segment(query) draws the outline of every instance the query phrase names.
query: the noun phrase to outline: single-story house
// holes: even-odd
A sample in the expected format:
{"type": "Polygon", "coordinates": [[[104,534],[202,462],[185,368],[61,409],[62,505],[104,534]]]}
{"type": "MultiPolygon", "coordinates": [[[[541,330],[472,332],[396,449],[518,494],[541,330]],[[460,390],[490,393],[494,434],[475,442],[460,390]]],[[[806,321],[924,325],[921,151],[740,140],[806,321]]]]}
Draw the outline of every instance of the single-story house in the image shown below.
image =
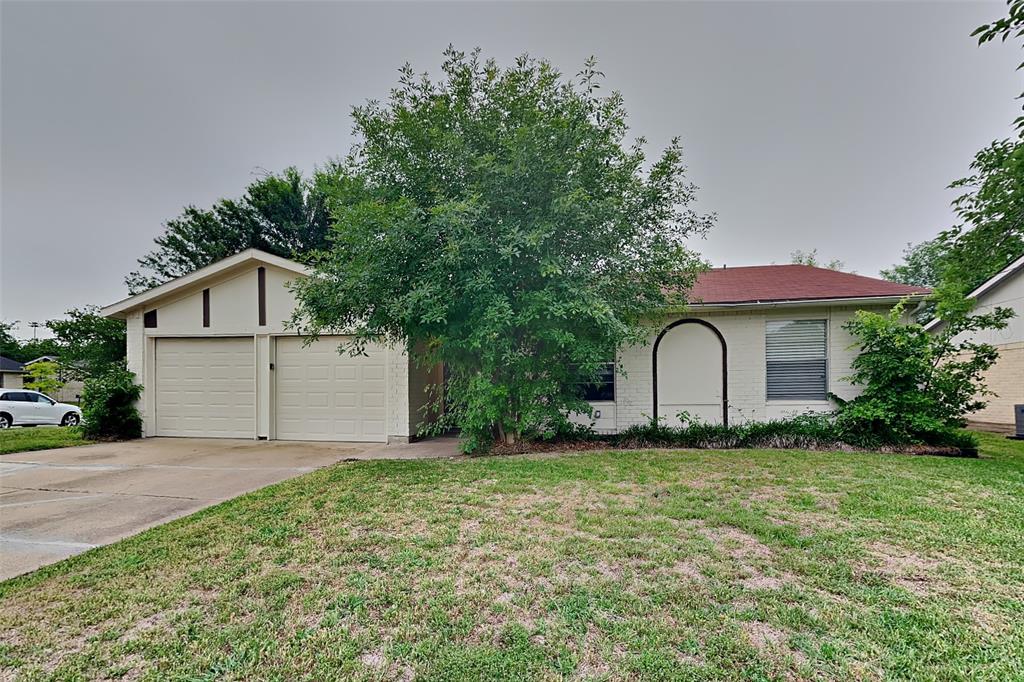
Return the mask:
{"type": "Polygon", "coordinates": [[[14,360],[0,356],[0,388],[22,388],[25,369],[23,364],[14,360]]]}
{"type": "MultiPolygon", "coordinates": [[[[975,312],[980,313],[992,312],[997,306],[1014,310],[1016,314],[1003,330],[986,330],[972,334],[971,341],[992,344],[999,352],[999,359],[983,376],[987,386],[995,395],[985,397],[988,402],[987,407],[969,416],[971,423],[980,426],[990,426],[1005,429],[1014,425],[1014,405],[1024,404],[1024,255],[1015,261],[970,293],[968,297],[976,301],[975,312]]],[[[942,329],[942,320],[935,319],[924,326],[927,330],[936,332],[942,329]]],[[[966,339],[965,334],[954,339],[957,343],[966,339]]]]}
{"type": "MultiPolygon", "coordinates": [[[[403,349],[371,344],[365,356],[354,357],[336,352],[342,337],[322,337],[311,344],[285,327],[296,303],[286,283],[309,273],[303,264],[255,250],[248,250],[102,309],[105,316],[127,320],[127,363],[145,388],[140,405],[146,436],[187,436],[301,440],[401,442],[415,436],[423,415],[427,387],[442,380],[441,368],[423,369],[410,362],[403,349]]],[[[669,314],[652,327],[647,344],[622,349],[617,359],[625,374],[610,371],[591,396],[598,430],[615,431],[659,415],[672,421],[682,411],[713,422],[758,420],[831,407],[827,393],[851,397],[856,389],[843,381],[853,357],[852,340],[842,326],[859,309],[886,310],[904,297],[922,298],[928,290],[800,264],[712,269],[700,277],[685,313],[669,314]]]]}
{"type": "Polygon", "coordinates": [[[58,379],[64,383],[51,397],[60,402],[69,403],[77,403],[81,400],[81,395],[84,389],[84,382],[77,378],[65,367],[61,363],[58,356],[50,355],[44,355],[24,363],[26,370],[36,363],[43,362],[51,362],[58,365],[58,379]]]}

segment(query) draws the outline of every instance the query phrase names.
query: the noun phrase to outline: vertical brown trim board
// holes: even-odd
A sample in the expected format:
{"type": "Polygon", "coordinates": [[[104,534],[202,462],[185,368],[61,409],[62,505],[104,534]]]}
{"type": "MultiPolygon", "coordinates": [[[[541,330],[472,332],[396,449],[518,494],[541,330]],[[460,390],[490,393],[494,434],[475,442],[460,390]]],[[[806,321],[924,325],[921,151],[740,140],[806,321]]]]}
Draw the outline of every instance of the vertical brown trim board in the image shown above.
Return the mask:
{"type": "Polygon", "coordinates": [[[203,323],[204,328],[210,327],[210,288],[205,288],[202,293],[203,323]]]}
{"type": "Polygon", "coordinates": [[[262,266],[257,269],[258,279],[258,322],[259,326],[266,326],[266,269],[262,266]]]}

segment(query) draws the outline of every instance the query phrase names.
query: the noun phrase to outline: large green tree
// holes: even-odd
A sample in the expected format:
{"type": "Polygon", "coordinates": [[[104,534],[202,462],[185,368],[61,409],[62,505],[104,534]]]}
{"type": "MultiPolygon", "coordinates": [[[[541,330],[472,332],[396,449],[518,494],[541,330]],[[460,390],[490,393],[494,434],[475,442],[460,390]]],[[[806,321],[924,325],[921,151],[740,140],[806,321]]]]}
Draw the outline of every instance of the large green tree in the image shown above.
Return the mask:
{"type": "Polygon", "coordinates": [[[675,140],[652,162],[645,157],[643,137],[629,142],[625,107],[619,93],[600,96],[601,75],[589,61],[575,79],[565,77],[549,63],[522,56],[509,68],[448,48],[440,81],[416,75],[407,64],[387,102],[372,101],[353,110],[357,142],[346,164],[347,181],[338,185],[331,247],[314,259],[315,274],[295,284],[300,305],[294,323],[309,333],[345,331],[356,335],[348,350],[356,353],[371,338],[404,345],[417,364],[445,363],[448,373],[445,415],[439,427],[459,426],[468,451],[497,439],[509,442],[551,433],[564,423],[567,410],[587,410],[578,382],[594,379],[620,346],[646,339],[645,321],[669,305],[679,305],[703,263],[685,245],[686,238],[709,229],[713,217],[699,215],[690,207],[696,188],[686,181],[680,145],[675,140]]]}
{"type": "Polygon", "coordinates": [[[189,205],[180,216],[166,222],[162,235],[155,239],[156,248],[138,260],[139,268],[127,276],[126,282],[131,293],[138,293],[248,248],[256,248],[285,257],[295,257],[323,246],[331,220],[326,205],[326,196],[338,176],[339,168],[333,163],[315,171],[307,180],[295,167],[278,174],[267,174],[250,184],[241,199],[222,199],[207,210],[189,205]]]}

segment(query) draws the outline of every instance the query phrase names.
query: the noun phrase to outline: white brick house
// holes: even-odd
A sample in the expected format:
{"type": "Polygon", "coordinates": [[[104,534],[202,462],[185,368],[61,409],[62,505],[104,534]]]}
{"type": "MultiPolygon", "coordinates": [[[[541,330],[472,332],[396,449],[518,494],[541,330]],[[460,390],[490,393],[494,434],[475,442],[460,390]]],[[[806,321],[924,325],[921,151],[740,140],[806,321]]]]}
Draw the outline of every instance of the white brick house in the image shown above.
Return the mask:
{"type": "MultiPolygon", "coordinates": [[[[308,273],[302,264],[251,249],[103,309],[103,315],[128,321],[128,365],[145,388],[140,405],[146,436],[191,436],[302,440],[401,441],[416,435],[428,386],[441,381],[441,371],[418,369],[402,350],[372,345],[365,356],[355,358],[336,352],[344,337],[324,337],[311,344],[285,327],[296,305],[287,283],[308,273]]],[[[621,350],[606,383],[594,388],[595,429],[613,432],[659,415],[671,421],[682,411],[712,422],[757,420],[831,407],[826,394],[853,396],[853,387],[841,381],[849,372],[852,340],[841,327],[857,309],[886,310],[903,297],[920,298],[928,291],[861,276],[798,265],[716,269],[701,276],[687,310],[652,322],[647,343],[621,350]]]]}

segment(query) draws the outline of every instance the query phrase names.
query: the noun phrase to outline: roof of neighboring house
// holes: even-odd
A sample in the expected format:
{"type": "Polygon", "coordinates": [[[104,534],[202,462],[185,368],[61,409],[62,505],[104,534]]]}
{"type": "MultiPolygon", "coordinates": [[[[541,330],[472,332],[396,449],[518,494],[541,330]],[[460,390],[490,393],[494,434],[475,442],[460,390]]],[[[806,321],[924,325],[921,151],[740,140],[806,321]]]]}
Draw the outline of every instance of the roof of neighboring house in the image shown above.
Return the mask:
{"type": "MultiPolygon", "coordinates": [[[[1022,256],[968,294],[968,298],[973,299],[977,299],[991,291],[1008,280],[1015,275],[1024,271],[1024,254],[1022,256]]],[[[923,327],[927,330],[932,330],[939,326],[943,321],[939,318],[934,318],[923,327]]]]}
{"type": "Polygon", "coordinates": [[[44,355],[26,362],[23,364],[27,367],[33,364],[44,361],[49,362],[58,362],[59,358],[54,355],[44,355]]]}
{"type": "Polygon", "coordinates": [[[14,360],[1,356],[0,357],[0,372],[17,373],[21,373],[25,371],[23,364],[14,360]]]}
{"type": "Polygon", "coordinates": [[[691,302],[699,305],[771,303],[828,300],[917,297],[929,294],[930,290],[926,288],[895,283],[880,279],[799,264],[715,268],[700,275],[690,295],[691,302]]]}

